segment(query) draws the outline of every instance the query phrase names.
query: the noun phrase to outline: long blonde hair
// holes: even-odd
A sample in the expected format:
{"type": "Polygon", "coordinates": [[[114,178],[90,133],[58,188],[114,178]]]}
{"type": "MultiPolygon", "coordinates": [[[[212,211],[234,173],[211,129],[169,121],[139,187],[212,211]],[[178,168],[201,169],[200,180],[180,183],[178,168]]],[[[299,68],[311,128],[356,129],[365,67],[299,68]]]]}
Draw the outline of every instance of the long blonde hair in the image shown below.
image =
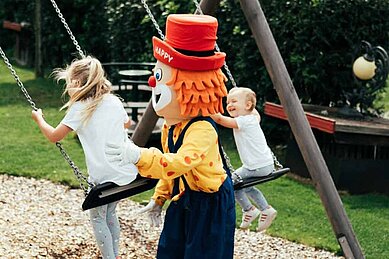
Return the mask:
{"type": "Polygon", "coordinates": [[[74,61],[64,69],[60,68],[53,70],[53,76],[57,81],[64,80],[66,81],[66,86],[63,95],[69,93],[70,98],[61,108],[61,110],[69,107],[78,101],[84,101],[88,100],[88,105],[82,113],[82,122],[86,123],[90,118],[105,95],[110,93],[112,84],[107,79],[103,68],[101,64],[97,59],[90,56],[74,61]]]}

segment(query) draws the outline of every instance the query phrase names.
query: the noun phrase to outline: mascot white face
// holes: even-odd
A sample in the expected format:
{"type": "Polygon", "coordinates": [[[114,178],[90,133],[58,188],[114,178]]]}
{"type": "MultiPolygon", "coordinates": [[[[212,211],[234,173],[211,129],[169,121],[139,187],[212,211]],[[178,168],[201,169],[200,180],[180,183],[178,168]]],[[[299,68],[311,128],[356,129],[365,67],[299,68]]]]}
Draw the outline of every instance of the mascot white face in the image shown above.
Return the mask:
{"type": "Polygon", "coordinates": [[[169,66],[157,60],[154,70],[154,75],[156,84],[152,89],[152,104],[156,114],[164,118],[168,125],[173,125],[182,121],[187,117],[182,116],[180,110],[180,106],[177,100],[177,96],[175,91],[172,85],[167,85],[167,83],[171,81],[172,73],[172,68],[169,66]]]}
{"type": "Polygon", "coordinates": [[[169,81],[170,81],[171,77],[171,67],[159,61],[157,61],[157,62],[154,69],[154,75],[156,83],[156,86],[152,88],[152,101],[153,107],[157,114],[161,110],[167,106],[172,100],[173,89],[165,84],[169,81]]]}

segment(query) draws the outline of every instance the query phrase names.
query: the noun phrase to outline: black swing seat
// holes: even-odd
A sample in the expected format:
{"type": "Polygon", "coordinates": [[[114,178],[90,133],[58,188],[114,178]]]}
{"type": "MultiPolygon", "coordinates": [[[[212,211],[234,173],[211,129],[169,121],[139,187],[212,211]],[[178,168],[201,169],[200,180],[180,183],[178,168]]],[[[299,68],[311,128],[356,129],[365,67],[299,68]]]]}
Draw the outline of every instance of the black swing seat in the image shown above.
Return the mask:
{"type": "Polygon", "coordinates": [[[103,205],[129,197],[154,188],[158,181],[158,179],[145,178],[138,175],[136,179],[132,182],[126,185],[120,186],[112,182],[107,182],[102,184],[94,185],[88,193],[82,205],[82,209],[86,210],[97,207],[103,205]]]}
{"type": "Polygon", "coordinates": [[[266,176],[260,177],[254,177],[245,179],[242,181],[234,183],[234,189],[237,190],[252,186],[276,179],[289,172],[290,170],[290,168],[283,168],[278,170],[266,176]]]}

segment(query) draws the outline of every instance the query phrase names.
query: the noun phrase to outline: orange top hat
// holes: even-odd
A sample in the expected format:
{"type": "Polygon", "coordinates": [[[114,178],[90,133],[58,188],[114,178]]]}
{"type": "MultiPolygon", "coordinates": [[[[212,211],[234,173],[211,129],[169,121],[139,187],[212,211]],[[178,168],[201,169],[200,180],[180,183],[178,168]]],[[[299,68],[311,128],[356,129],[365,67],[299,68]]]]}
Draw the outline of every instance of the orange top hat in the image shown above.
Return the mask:
{"type": "Polygon", "coordinates": [[[172,67],[185,70],[190,70],[201,71],[218,69],[223,66],[226,54],[222,52],[214,52],[215,43],[217,38],[216,34],[218,25],[217,19],[211,16],[205,15],[181,14],[172,14],[167,17],[165,42],[153,36],[153,54],[156,59],[172,67]]]}

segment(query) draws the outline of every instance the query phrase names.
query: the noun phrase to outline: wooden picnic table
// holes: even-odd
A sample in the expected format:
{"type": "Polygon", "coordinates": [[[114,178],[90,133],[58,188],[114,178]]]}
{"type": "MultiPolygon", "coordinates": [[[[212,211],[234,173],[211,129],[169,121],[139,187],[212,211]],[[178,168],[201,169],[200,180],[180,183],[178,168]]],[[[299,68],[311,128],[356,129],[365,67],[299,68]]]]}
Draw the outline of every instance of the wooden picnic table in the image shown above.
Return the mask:
{"type": "Polygon", "coordinates": [[[151,75],[153,73],[149,70],[141,69],[129,69],[127,70],[121,70],[118,72],[120,75],[132,78],[133,77],[139,77],[151,75]]]}

